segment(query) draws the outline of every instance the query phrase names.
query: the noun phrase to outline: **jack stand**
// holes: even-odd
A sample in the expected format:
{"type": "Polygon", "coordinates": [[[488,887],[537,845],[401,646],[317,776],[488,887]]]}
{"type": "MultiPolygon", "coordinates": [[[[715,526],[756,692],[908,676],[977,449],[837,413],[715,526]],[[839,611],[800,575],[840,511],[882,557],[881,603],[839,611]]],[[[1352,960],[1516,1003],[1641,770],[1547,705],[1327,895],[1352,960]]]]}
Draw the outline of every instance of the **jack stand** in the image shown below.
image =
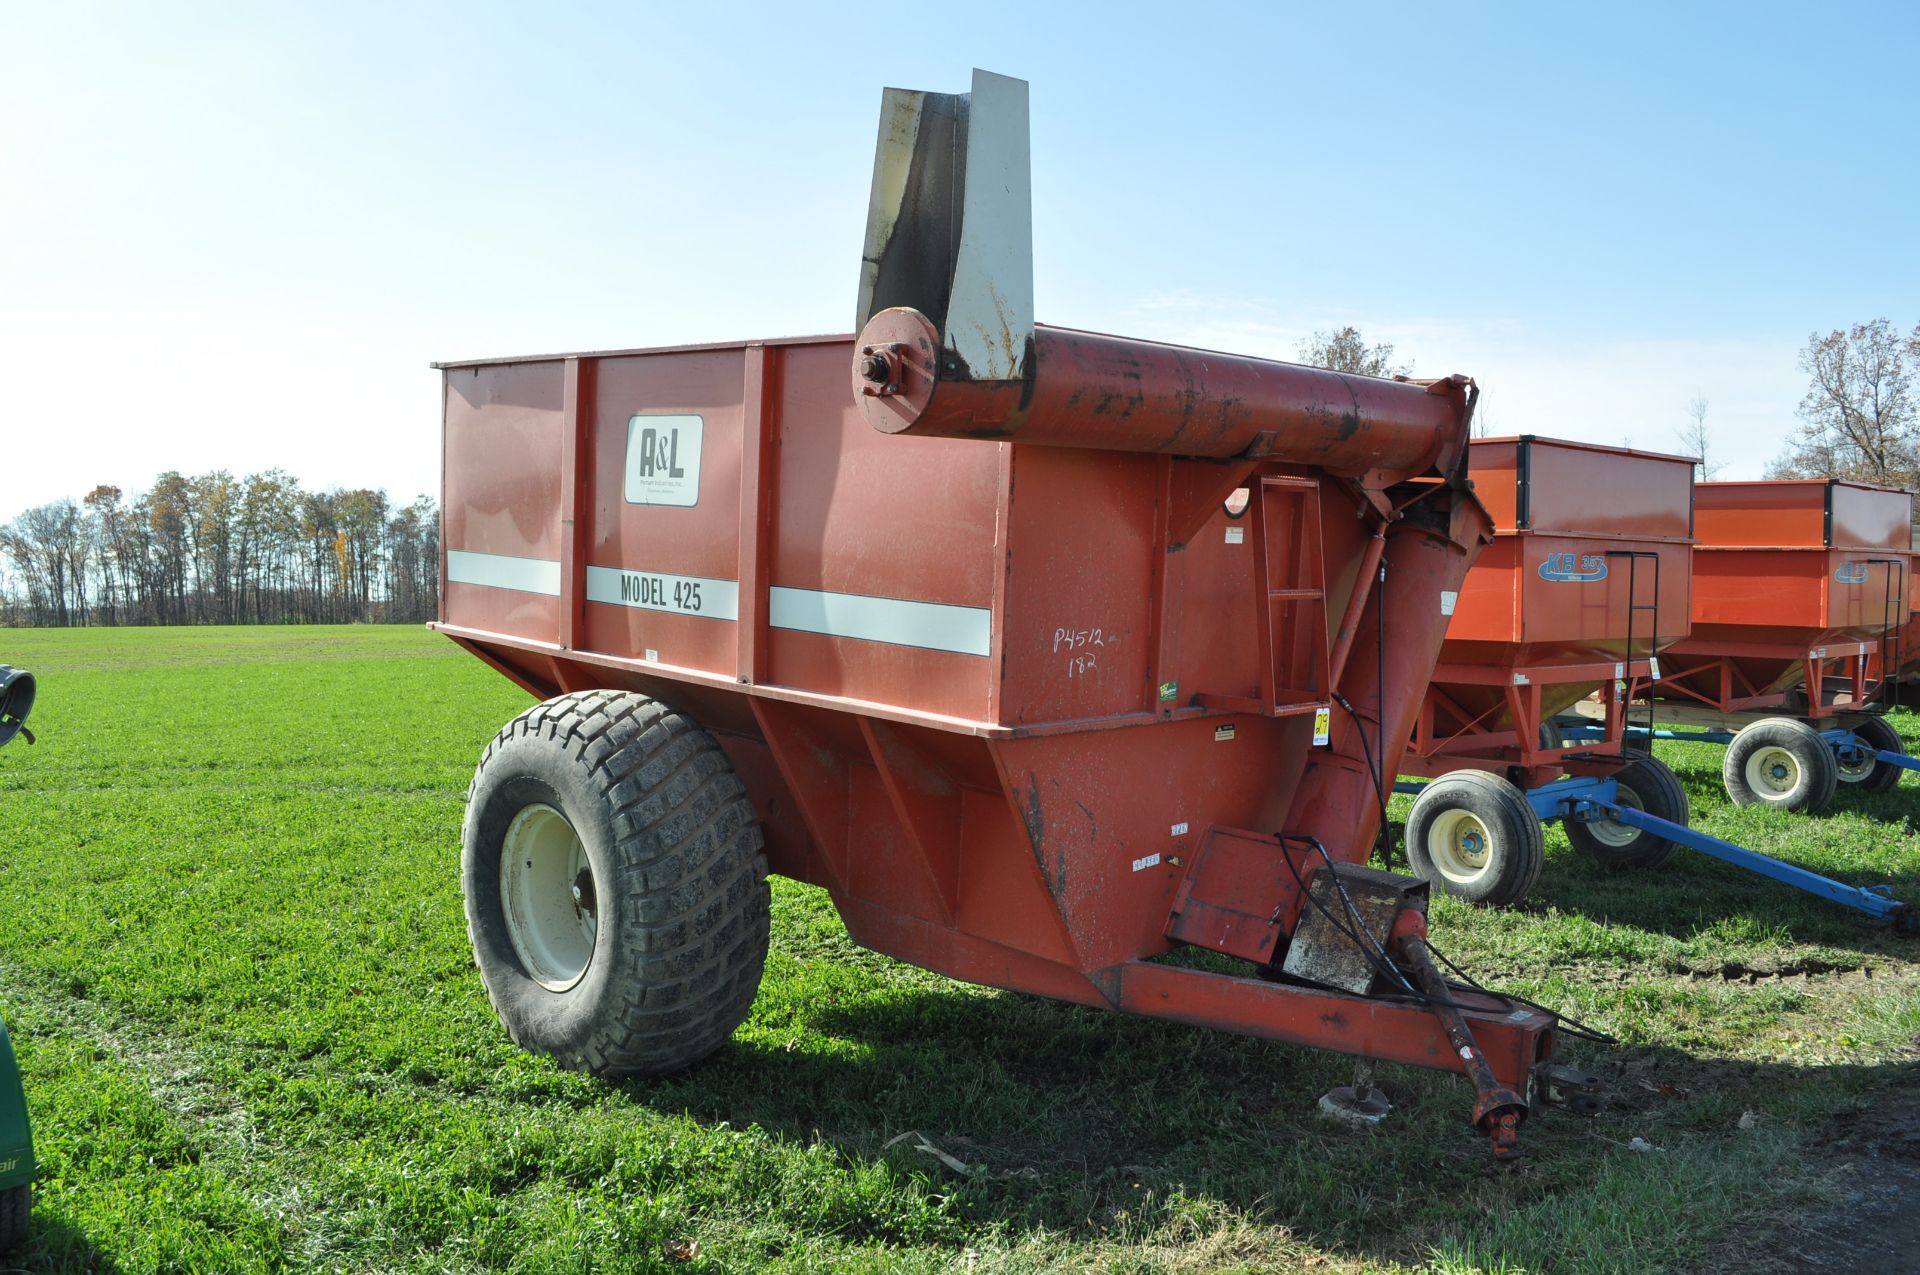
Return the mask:
{"type": "Polygon", "coordinates": [[[1364,1126],[1378,1126],[1392,1111],[1392,1105],[1379,1090],[1373,1087],[1373,1062],[1362,1059],[1356,1066],[1353,1085],[1338,1087],[1321,1096],[1318,1106],[1321,1113],[1328,1118],[1364,1126]]]}

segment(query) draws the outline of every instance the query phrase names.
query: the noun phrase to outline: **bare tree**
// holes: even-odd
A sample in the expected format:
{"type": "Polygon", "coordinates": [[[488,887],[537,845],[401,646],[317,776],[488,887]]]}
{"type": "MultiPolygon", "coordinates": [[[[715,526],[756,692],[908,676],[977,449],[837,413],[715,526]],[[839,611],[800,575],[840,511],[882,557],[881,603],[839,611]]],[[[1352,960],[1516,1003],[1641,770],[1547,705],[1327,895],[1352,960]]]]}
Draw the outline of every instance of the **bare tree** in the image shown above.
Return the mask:
{"type": "Polygon", "coordinates": [[[1812,334],[1799,362],[1809,376],[1809,386],[1798,410],[1802,423],[1791,438],[1788,450],[1769,470],[1779,476],[1825,476],[1910,486],[1920,470],[1920,413],[1916,412],[1912,383],[1913,364],[1920,363],[1920,325],[1905,338],[1884,318],[1823,335],[1812,334]]]}
{"type": "Polygon", "coordinates": [[[1396,366],[1393,362],[1394,346],[1384,343],[1368,346],[1358,330],[1350,325],[1333,332],[1317,332],[1299,346],[1299,358],[1302,363],[1341,372],[1379,377],[1411,376],[1413,365],[1396,366]]]}
{"type": "Polygon", "coordinates": [[[1687,422],[1677,432],[1682,453],[1698,458],[1698,478],[1703,481],[1710,481],[1717,477],[1724,465],[1712,458],[1710,439],[1706,426],[1709,401],[1704,395],[1694,395],[1686,408],[1687,422]]]}

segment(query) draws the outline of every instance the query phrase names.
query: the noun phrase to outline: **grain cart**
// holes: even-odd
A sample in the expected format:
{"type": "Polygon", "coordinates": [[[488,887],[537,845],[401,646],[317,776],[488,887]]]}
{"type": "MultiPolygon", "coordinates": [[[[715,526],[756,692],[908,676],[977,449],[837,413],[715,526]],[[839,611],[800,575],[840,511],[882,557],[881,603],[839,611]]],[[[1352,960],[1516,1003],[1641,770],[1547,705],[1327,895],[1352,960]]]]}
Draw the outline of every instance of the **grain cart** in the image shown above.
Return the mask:
{"type": "MultiPolygon", "coordinates": [[[[1401,770],[1439,779],[1397,787],[1419,794],[1406,827],[1407,854],[1418,873],[1460,897],[1491,904],[1514,903],[1530,890],[1545,861],[1540,820],[1556,817],[1566,776],[1611,781],[1611,798],[1679,826],[1688,823],[1687,798],[1676,777],[1651,754],[1625,749],[1629,683],[1647,680],[1658,652],[1688,632],[1693,460],[1569,441],[1529,437],[1474,440],[1468,456],[1474,490],[1494,520],[1497,535],[1466,575],[1401,770]],[[1555,718],[1592,706],[1599,722],[1565,739],[1555,718]]],[[[1564,826],[1574,846],[1599,862],[1620,866],[1658,867],[1675,853],[1676,843],[1652,830],[1611,820],[1568,819],[1564,826]]]]}
{"type": "Polygon", "coordinates": [[[443,364],[445,546],[440,630],[542,700],[494,739],[471,786],[462,864],[471,939],[492,1001],[515,1041],[601,1075],[658,1073],[691,1064],[720,1045],[749,1012],[769,939],[767,870],[826,887],[855,942],[959,979],[1143,1015],[1468,1074],[1478,1093],[1472,1121],[1504,1156],[1533,1102],[1592,1103],[1591,1079],[1552,1063],[1561,1026],[1551,1012],[1442,981],[1425,940],[1425,883],[1363,866],[1445,626],[1444,607],[1491,527],[1460,479],[1475,389],[1469,380],[1388,381],[1034,324],[1025,83],[978,72],[969,95],[885,92],[854,336],[443,364]],[[1237,958],[1241,976],[1161,961],[1184,944],[1237,958]]]}
{"type": "Polygon", "coordinates": [[[1906,622],[1912,496],[1904,491],[1832,479],[1704,483],[1697,485],[1692,632],[1662,658],[1662,677],[1651,686],[1661,737],[1725,744],[1723,782],[1732,801],[1816,812],[1827,805],[1842,781],[1880,792],[1893,787],[1903,770],[1920,768],[1874,706],[1883,645],[1896,669],[1899,631],[1906,622]]]}
{"type": "MultiPolygon", "coordinates": [[[[9,1253],[21,1246],[29,1235],[33,1182],[37,1170],[28,1112],[17,1061],[4,1023],[0,1023],[0,1253],[9,1253]]],[[[36,679],[28,671],[0,664],[0,748],[18,736],[31,745],[35,737],[26,724],[36,698],[36,679]]]]}

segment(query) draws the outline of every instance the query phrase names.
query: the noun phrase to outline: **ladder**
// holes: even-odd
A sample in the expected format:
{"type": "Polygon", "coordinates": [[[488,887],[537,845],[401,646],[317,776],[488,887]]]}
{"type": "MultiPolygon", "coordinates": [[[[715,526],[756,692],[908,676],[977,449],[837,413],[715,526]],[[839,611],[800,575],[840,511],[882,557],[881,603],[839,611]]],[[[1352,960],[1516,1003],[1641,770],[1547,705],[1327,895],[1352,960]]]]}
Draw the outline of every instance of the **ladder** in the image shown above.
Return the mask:
{"type": "MultiPolygon", "coordinates": [[[[1253,480],[1248,509],[1255,592],[1255,646],[1259,677],[1256,697],[1201,692],[1194,700],[1203,706],[1275,717],[1310,712],[1329,704],[1329,639],[1324,574],[1319,481],[1311,478],[1265,475],[1253,480]]],[[[1369,581],[1356,581],[1355,588],[1370,587],[1369,581]]]]}
{"type": "Polygon", "coordinates": [[[1649,667],[1649,680],[1645,702],[1644,738],[1650,752],[1654,728],[1654,700],[1652,682],[1655,678],[1657,666],[1661,572],[1661,560],[1658,552],[1643,550],[1611,550],[1606,553],[1607,558],[1625,558],[1629,568],[1627,599],[1627,630],[1625,643],[1626,691],[1622,707],[1623,740],[1633,737],[1634,729],[1631,719],[1633,685],[1632,664],[1636,656],[1636,619],[1642,613],[1648,614],[1649,628],[1646,650],[1649,667]],[[1652,566],[1653,601],[1639,602],[1638,576],[1641,560],[1649,560],[1652,566]]]}

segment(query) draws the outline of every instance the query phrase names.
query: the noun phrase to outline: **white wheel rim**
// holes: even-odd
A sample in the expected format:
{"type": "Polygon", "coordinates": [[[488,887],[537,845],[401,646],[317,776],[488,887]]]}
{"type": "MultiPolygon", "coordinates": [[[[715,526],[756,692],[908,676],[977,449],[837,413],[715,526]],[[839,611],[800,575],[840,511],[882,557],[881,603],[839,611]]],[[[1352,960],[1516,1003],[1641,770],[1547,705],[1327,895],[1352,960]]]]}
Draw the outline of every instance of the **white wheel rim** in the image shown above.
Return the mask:
{"type": "Polygon", "coordinates": [[[1486,824],[1477,816],[1465,809],[1453,809],[1438,814],[1429,826],[1426,839],[1429,858],[1437,872],[1446,879],[1458,884],[1470,884],[1488,871],[1492,863],[1491,836],[1486,824]]]}
{"type": "Polygon", "coordinates": [[[1744,769],[1744,776],[1751,791],[1764,800],[1779,800],[1787,798],[1800,786],[1803,771],[1799,759],[1788,749],[1778,746],[1761,746],[1747,759],[1744,769]]]}
{"type": "MultiPolygon", "coordinates": [[[[1586,825],[1589,834],[1597,841],[1613,849],[1623,849],[1629,847],[1645,833],[1642,829],[1623,824],[1611,819],[1589,821],[1586,825]]],[[[1614,803],[1622,807],[1635,810],[1644,810],[1643,804],[1633,792],[1622,786],[1616,786],[1614,803]]]]}
{"type": "Polygon", "coordinates": [[[546,804],[531,804],[518,812],[507,829],[502,851],[500,882],[503,915],[511,944],[530,976],[549,991],[564,992],[578,983],[591,963],[597,930],[597,900],[591,868],[582,842],[562,814],[546,804]]]}
{"type": "Polygon", "coordinates": [[[1838,778],[1844,783],[1859,783],[1865,781],[1873,774],[1879,761],[1872,751],[1872,746],[1861,740],[1860,744],[1865,760],[1849,763],[1836,752],[1835,757],[1838,778]]]}

